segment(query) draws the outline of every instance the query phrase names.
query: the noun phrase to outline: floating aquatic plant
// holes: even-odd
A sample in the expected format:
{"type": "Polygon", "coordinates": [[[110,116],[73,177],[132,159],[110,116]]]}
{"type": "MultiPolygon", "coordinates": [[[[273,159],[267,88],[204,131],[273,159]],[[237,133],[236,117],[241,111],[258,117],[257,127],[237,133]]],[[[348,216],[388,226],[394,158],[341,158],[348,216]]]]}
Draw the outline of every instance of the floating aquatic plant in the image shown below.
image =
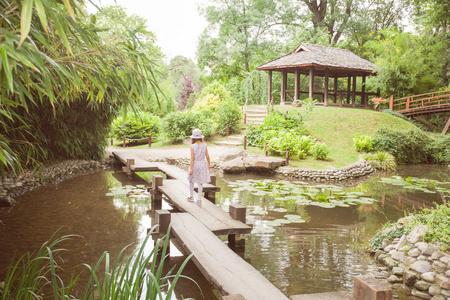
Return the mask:
{"type": "Polygon", "coordinates": [[[432,193],[441,192],[450,195],[450,183],[446,182],[441,182],[436,180],[432,180],[424,178],[408,177],[404,178],[400,176],[394,176],[386,178],[381,178],[380,182],[393,185],[405,187],[403,188],[408,189],[421,191],[427,193],[432,193]]]}

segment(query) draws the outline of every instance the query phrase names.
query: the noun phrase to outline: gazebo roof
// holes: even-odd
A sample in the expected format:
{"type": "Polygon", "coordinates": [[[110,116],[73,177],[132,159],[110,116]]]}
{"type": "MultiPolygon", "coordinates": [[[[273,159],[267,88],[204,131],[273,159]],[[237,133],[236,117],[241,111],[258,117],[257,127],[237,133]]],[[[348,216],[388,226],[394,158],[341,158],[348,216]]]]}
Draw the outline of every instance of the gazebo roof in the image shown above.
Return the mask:
{"type": "Polygon", "coordinates": [[[325,69],[328,69],[330,76],[334,76],[343,77],[353,75],[359,76],[366,75],[374,75],[374,64],[360,57],[349,50],[322,46],[311,44],[302,43],[291,53],[257,67],[258,70],[278,71],[287,70],[287,72],[294,73],[296,68],[299,68],[299,73],[309,75],[309,67],[313,65],[315,75],[320,76],[325,76],[325,69]]]}

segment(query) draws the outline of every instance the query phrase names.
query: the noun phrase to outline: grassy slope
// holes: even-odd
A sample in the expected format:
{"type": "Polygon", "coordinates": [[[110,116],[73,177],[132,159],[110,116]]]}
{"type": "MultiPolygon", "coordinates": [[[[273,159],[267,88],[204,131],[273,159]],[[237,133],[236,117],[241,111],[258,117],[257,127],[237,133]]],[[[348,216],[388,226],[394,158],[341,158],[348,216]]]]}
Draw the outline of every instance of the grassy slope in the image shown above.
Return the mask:
{"type": "MultiPolygon", "coordinates": [[[[291,166],[295,167],[323,169],[329,167],[343,167],[359,160],[360,154],[355,151],[353,144],[353,138],[355,134],[366,135],[375,135],[378,130],[383,127],[387,127],[402,130],[421,130],[405,120],[383,113],[374,111],[348,108],[324,107],[315,107],[309,119],[305,123],[311,135],[327,145],[330,151],[329,159],[325,161],[318,161],[311,157],[302,160],[292,161],[291,166]]],[[[276,106],[275,109],[282,110],[293,109],[289,106],[276,106]]]]}

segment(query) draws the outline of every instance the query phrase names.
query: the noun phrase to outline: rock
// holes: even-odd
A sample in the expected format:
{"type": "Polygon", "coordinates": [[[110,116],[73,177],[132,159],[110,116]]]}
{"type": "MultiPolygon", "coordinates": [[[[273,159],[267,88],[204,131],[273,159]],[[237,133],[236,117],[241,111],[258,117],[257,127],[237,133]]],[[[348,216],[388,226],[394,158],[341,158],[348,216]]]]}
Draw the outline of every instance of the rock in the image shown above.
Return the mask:
{"type": "Polygon", "coordinates": [[[446,289],[442,290],[441,289],[441,294],[445,297],[450,297],[450,290],[444,290],[446,289]]]}
{"type": "Polygon", "coordinates": [[[449,277],[450,277],[450,270],[447,270],[445,273],[446,276],[449,277]]]}
{"type": "Polygon", "coordinates": [[[222,163],[220,167],[224,172],[225,173],[241,173],[245,172],[246,168],[245,169],[244,163],[242,158],[235,158],[235,159],[222,163]]]}
{"type": "Polygon", "coordinates": [[[408,255],[412,257],[418,257],[421,253],[419,249],[417,248],[412,248],[412,249],[408,251],[408,255]]]}
{"type": "Polygon", "coordinates": [[[418,248],[422,253],[422,255],[429,256],[431,256],[436,250],[436,248],[435,247],[431,247],[425,244],[426,245],[420,244],[418,247],[418,248]]]}
{"type": "Polygon", "coordinates": [[[443,289],[450,289],[450,279],[444,275],[440,274],[437,274],[436,277],[436,283],[443,289]]]}
{"type": "Polygon", "coordinates": [[[436,295],[432,297],[431,300],[446,300],[445,297],[444,297],[441,295],[436,295]]]}
{"type": "Polygon", "coordinates": [[[414,285],[414,289],[415,288],[421,291],[427,291],[428,289],[431,285],[432,284],[426,281],[420,280],[421,281],[417,281],[414,285]]]}
{"type": "Polygon", "coordinates": [[[384,248],[384,251],[389,252],[393,250],[396,250],[396,245],[393,245],[392,244],[388,245],[388,246],[384,248]]]}
{"type": "Polygon", "coordinates": [[[438,250],[436,251],[431,255],[431,259],[436,260],[437,260],[446,255],[446,253],[438,250]]]}
{"type": "Polygon", "coordinates": [[[429,294],[433,296],[440,294],[441,290],[441,289],[438,285],[434,284],[430,286],[428,290],[429,294]]]}
{"type": "Polygon", "coordinates": [[[411,294],[416,297],[424,299],[431,299],[431,296],[427,293],[420,291],[416,289],[413,289],[411,294]]]}
{"type": "Polygon", "coordinates": [[[284,166],[285,162],[285,160],[280,158],[270,157],[269,157],[248,156],[243,158],[243,160],[245,168],[250,171],[255,171],[259,172],[263,171],[271,171],[281,166],[284,166]]]}
{"type": "Polygon", "coordinates": [[[403,235],[398,242],[396,246],[396,250],[402,250],[403,246],[406,245],[406,235],[403,235]]]}
{"type": "Polygon", "coordinates": [[[442,262],[436,260],[434,261],[433,261],[432,265],[433,271],[434,269],[436,273],[442,273],[446,272],[447,268],[447,265],[442,262]]]}
{"type": "Polygon", "coordinates": [[[446,255],[441,257],[439,260],[444,263],[450,266],[450,256],[446,254],[446,255]]]}
{"type": "Polygon", "coordinates": [[[397,224],[401,226],[411,222],[413,220],[413,216],[409,216],[401,218],[397,221],[397,224]]]}
{"type": "Polygon", "coordinates": [[[403,276],[404,272],[404,269],[400,267],[394,267],[392,270],[393,275],[402,276],[403,276]]]}
{"type": "Polygon", "coordinates": [[[429,262],[425,261],[417,261],[410,266],[412,270],[413,270],[420,273],[424,273],[429,271],[433,268],[432,267],[429,262]]]}
{"type": "Polygon", "coordinates": [[[405,253],[401,251],[395,251],[392,255],[391,253],[392,258],[399,261],[403,261],[405,256],[405,253]]]}
{"type": "Polygon", "coordinates": [[[229,161],[234,159],[238,157],[242,157],[247,155],[248,154],[241,149],[230,148],[223,151],[219,158],[222,161],[229,161]]]}
{"type": "MultiPolygon", "coordinates": [[[[382,261],[384,265],[385,265],[391,269],[392,268],[396,266],[397,266],[398,263],[395,260],[388,256],[386,256],[382,261]]],[[[431,269],[431,266],[430,267],[431,269]]]]}
{"type": "Polygon", "coordinates": [[[391,244],[391,240],[386,238],[382,240],[382,247],[381,245],[382,249],[383,249],[390,245],[391,244]]]}
{"type": "Polygon", "coordinates": [[[395,275],[392,275],[386,280],[390,283],[401,283],[402,281],[402,279],[395,275]]]}
{"type": "Polygon", "coordinates": [[[435,278],[436,274],[433,272],[427,272],[420,275],[422,276],[420,276],[422,279],[427,281],[433,283],[435,282],[435,278]]]}
{"type": "Polygon", "coordinates": [[[418,225],[414,227],[414,228],[411,232],[407,237],[407,241],[413,244],[418,243],[416,242],[422,241],[425,234],[429,229],[428,228],[426,225],[418,225]]]}
{"type": "Polygon", "coordinates": [[[403,277],[403,281],[406,286],[412,287],[415,283],[417,279],[417,278],[415,273],[411,271],[406,271],[403,277]]]}

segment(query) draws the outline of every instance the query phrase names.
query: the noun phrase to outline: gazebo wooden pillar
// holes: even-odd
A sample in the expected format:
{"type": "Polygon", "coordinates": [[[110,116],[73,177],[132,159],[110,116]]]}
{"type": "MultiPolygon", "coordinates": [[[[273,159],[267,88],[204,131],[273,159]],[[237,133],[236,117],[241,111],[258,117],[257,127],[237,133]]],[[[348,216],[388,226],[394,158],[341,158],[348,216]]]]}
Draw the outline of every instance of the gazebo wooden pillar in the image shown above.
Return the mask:
{"type": "Polygon", "coordinates": [[[285,104],[286,100],[286,96],[287,78],[287,72],[286,70],[282,70],[281,83],[281,99],[280,104],[283,105],[285,104]]]}
{"type": "Polygon", "coordinates": [[[324,106],[328,106],[328,96],[329,80],[329,70],[327,67],[325,70],[325,76],[324,93],[324,106]]]}
{"type": "Polygon", "coordinates": [[[271,103],[272,91],[272,72],[271,69],[268,73],[268,105],[272,104],[271,103]]]}
{"type": "Polygon", "coordinates": [[[311,66],[309,68],[309,98],[313,99],[314,83],[314,68],[315,67],[311,66]]]}
{"type": "Polygon", "coordinates": [[[296,101],[300,99],[300,92],[299,88],[300,82],[300,78],[299,69],[297,68],[295,68],[295,77],[294,94],[294,100],[296,101]]]}

